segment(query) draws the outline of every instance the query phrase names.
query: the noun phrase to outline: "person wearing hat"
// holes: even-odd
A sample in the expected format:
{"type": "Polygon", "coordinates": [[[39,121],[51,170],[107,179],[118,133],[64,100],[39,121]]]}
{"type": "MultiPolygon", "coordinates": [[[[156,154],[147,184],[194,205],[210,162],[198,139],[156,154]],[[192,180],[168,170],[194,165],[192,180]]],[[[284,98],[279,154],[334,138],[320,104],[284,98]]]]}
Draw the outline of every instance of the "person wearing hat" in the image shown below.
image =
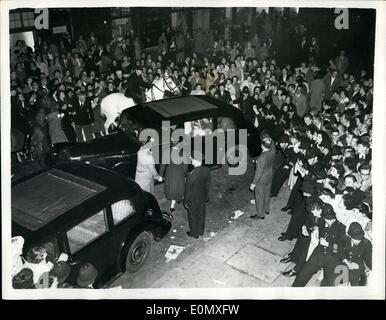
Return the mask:
{"type": "Polygon", "coordinates": [[[276,153],[276,149],[273,141],[271,137],[267,136],[261,138],[261,144],[262,152],[256,161],[254,177],[250,186],[250,190],[254,191],[255,199],[256,210],[256,214],[251,216],[252,219],[264,219],[266,214],[270,214],[270,208],[269,206],[273,173],[273,164],[276,153]]]}
{"type": "Polygon", "coordinates": [[[216,84],[215,86],[214,84],[209,86],[209,90],[206,94],[206,95],[211,97],[215,97],[217,98],[216,92],[217,90],[216,84]]]}
{"type": "Polygon", "coordinates": [[[184,158],[183,160],[183,143],[176,139],[171,139],[170,145],[171,147],[171,152],[170,163],[165,163],[161,164],[159,172],[161,177],[164,177],[164,191],[166,198],[171,201],[170,210],[172,214],[175,210],[175,205],[177,201],[179,203],[183,200],[185,191],[185,176],[187,172],[188,167],[184,158]],[[178,161],[182,159],[182,163],[178,161]]]}
{"type": "Polygon", "coordinates": [[[305,223],[302,227],[301,235],[299,235],[293,249],[287,256],[280,260],[281,263],[288,263],[292,262],[295,263],[295,266],[289,270],[282,272],[282,276],[291,277],[295,276],[304,266],[306,262],[309,255],[309,251],[314,249],[311,247],[310,249],[312,234],[316,228],[318,222],[321,218],[321,215],[324,208],[323,202],[316,196],[312,196],[307,198],[305,207],[307,212],[307,219],[305,223]]]}
{"type": "MultiPolygon", "coordinates": [[[[293,98],[291,97],[293,96],[287,95],[285,102],[288,106],[288,117],[292,128],[293,127],[299,126],[301,125],[303,121],[302,120],[298,115],[296,111],[296,107],[295,106],[292,102],[293,98]]],[[[282,107],[283,109],[283,106],[282,107]]]]}
{"type": "Polygon", "coordinates": [[[252,124],[254,123],[255,116],[255,112],[253,110],[254,100],[252,96],[251,97],[249,89],[246,85],[242,90],[241,92],[242,92],[241,96],[233,101],[233,104],[238,104],[240,109],[243,114],[245,119],[252,124]]]}
{"type": "Polygon", "coordinates": [[[12,277],[12,287],[15,289],[34,289],[36,288],[34,284],[33,277],[33,272],[31,269],[27,268],[22,268],[19,272],[12,277]]]}
{"type": "Polygon", "coordinates": [[[343,248],[341,252],[341,261],[347,266],[349,273],[349,281],[352,286],[359,286],[363,282],[360,280],[366,278],[366,267],[371,270],[372,268],[372,245],[370,241],[365,238],[365,233],[360,223],[356,222],[352,222],[349,226],[347,231],[347,235],[343,242],[343,248]]]}
{"type": "Polygon", "coordinates": [[[301,192],[299,197],[294,204],[293,213],[290,220],[286,230],[278,239],[279,241],[292,240],[298,237],[301,232],[302,225],[304,224],[307,219],[306,203],[306,199],[316,194],[317,190],[316,191],[315,185],[311,178],[306,177],[302,182],[299,188],[300,192],[301,192]]]}
{"type": "Polygon", "coordinates": [[[206,209],[206,204],[209,200],[209,193],[211,177],[210,171],[208,167],[202,165],[202,154],[197,153],[191,156],[191,163],[194,168],[189,174],[186,181],[184,200],[184,205],[188,212],[189,231],[187,233],[188,236],[197,239],[204,234],[206,209]]]}
{"type": "Polygon", "coordinates": [[[156,172],[154,160],[151,150],[152,144],[152,140],[149,136],[146,140],[141,141],[142,145],[137,153],[137,163],[135,177],[135,181],[142,189],[146,191],[154,194],[154,181],[155,179],[160,182],[164,179],[156,172]]]}
{"type": "Polygon", "coordinates": [[[98,272],[94,265],[90,263],[83,263],[80,268],[77,279],[77,284],[82,288],[94,288],[93,286],[98,275],[98,272]]]}
{"type": "Polygon", "coordinates": [[[141,88],[151,89],[152,85],[152,84],[144,82],[144,81],[142,77],[142,67],[140,66],[135,66],[134,71],[130,75],[127,81],[125,96],[128,97],[132,98],[137,104],[144,102],[142,97],[141,88]]]}
{"type": "Polygon", "coordinates": [[[69,263],[65,261],[57,261],[54,265],[53,269],[51,271],[51,275],[56,278],[57,282],[57,287],[61,288],[69,286],[65,282],[71,272],[71,267],[69,263]]]}
{"type": "Polygon", "coordinates": [[[321,219],[317,222],[318,234],[317,236],[318,240],[318,244],[302,269],[297,274],[292,287],[305,287],[313,275],[321,269],[323,269],[324,274],[321,286],[334,286],[336,277],[335,270],[340,262],[340,253],[345,235],[345,226],[337,220],[334,210],[331,205],[325,205],[321,215],[321,219]]]}
{"type": "MultiPolygon", "coordinates": [[[[276,168],[273,176],[271,190],[271,197],[276,197],[284,183],[289,176],[292,167],[294,162],[296,162],[296,156],[293,150],[290,146],[290,140],[288,134],[283,134],[279,140],[279,144],[280,148],[275,158],[276,168]]],[[[275,164],[274,167],[275,170],[275,164]]]]}

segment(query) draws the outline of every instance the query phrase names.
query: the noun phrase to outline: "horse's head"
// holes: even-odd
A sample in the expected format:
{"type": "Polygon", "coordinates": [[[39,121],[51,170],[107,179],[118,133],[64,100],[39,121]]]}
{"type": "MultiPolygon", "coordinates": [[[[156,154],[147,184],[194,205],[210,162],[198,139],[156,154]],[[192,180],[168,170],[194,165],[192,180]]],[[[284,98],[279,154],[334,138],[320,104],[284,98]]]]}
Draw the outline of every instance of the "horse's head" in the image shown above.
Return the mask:
{"type": "Polygon", "coordinates": [[[179,94],[180,92],[180,91],[178,87],[174,81],[172,77],[168,76],[163,78],[164,84],[164,90],[167,91],[168,91],[174,94],[179,94]]]}

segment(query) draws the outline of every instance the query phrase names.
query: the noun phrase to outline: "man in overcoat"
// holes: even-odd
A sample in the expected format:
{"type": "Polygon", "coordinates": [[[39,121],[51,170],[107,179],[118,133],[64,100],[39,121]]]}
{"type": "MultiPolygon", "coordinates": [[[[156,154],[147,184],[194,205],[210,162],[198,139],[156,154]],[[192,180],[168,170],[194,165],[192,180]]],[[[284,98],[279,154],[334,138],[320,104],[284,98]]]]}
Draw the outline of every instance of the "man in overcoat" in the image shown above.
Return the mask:
{"type": "Polygon", "coordinates": [[[205,227],[206,203],[209,199],[209,192],[211,176],[209,168],[205,166],[202,166],[202,159],[196,155],[197,156],[192,156],[192,164],[194,168],[190,173],[187,178],[185,190],[184,205],[188,212],[188,219],[190,231],[187,232],[188,236],[198,239],[198,237],[203,235],[205,227]]]}
{"type": "Polygon", "coordinates": [[[273,165],[276,152],[275,147],[273,141],[269,136],[264,136],[266,137],[262,137],[261,148],[262,146],[262,152],[256,161],[256,167],[254,177],[252,182],[250,186],[251,191],[254,191],[255,197],[255,202],[257,213],[251,216],[252,219],[264,219],[265,214],[269,214],[269,204],[273,174],[273,165]]]}

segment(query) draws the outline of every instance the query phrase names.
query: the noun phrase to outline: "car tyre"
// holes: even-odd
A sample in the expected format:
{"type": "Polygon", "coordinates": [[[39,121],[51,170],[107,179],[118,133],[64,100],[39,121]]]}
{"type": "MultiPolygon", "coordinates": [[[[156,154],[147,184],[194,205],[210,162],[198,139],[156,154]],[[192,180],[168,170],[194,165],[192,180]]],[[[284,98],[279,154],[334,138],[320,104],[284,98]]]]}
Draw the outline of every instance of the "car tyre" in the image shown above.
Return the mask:
{"type": "Polygon", "coordinates": [[[125,267],[126,271],[130,273],[134,273],[141,269],[146,262],[149,255],[151,249],[152,237],[150,233],[145,231],[136,236],[136,237],[129,247],[128,250],[125,263],[125,267]]]}

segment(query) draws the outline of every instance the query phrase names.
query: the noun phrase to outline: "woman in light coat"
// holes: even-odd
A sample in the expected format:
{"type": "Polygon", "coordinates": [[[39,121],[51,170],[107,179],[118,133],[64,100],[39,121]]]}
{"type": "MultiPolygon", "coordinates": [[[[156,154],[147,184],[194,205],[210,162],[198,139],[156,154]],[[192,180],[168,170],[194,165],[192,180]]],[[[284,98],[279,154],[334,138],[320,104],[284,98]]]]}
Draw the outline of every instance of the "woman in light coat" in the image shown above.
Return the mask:
{"type": "Polygon", "coordinates": [[[151,150],[151,140],[145,142],[141,147],[137,153],[137,165],[136,169],[135,180],[143,190],[147,191],[154,194],[154,179],[155,179],[161,182],[162,178],[155,169],[155,165],[153,156],[151,150]]]}

